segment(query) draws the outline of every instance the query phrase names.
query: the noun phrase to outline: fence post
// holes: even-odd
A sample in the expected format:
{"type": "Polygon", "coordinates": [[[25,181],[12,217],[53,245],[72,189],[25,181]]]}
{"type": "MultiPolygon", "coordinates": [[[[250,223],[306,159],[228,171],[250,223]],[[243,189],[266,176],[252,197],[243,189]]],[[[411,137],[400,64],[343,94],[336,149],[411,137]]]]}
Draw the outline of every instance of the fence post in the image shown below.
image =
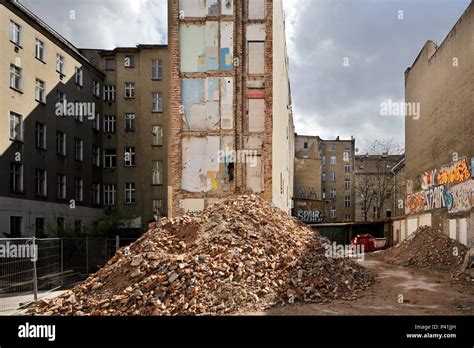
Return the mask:
{"type": "Polygon", "coordinates": [[[64,286],[64,265],[63,260],[64,256],[63,245],[63,238],[64,240],[63,236],[60,240],[60,249],[61,267],[61,286],[64,286]]]}
{"type": "Polygon", "coordinates": [[[89,274],[89,269],[88,254],[88,236],[86,236],[86,273],[88,277],[89,274]]]}
{"type": "Polygon", "coordinates": [[[117,253],[120,247],[120,236],[118,235],[116,235],[116,245],[115,247],[117,253]]]}
{"type": "Polygon", "coordinates": [[[38,254],[36,246],[35,236],[33,236],[32,241],[33,251],[34,255],[33,260],[33,289],[34,301],[37,301],[38,295],[37,273],[37,267],[36,263],[38,258],[38,254]]]}

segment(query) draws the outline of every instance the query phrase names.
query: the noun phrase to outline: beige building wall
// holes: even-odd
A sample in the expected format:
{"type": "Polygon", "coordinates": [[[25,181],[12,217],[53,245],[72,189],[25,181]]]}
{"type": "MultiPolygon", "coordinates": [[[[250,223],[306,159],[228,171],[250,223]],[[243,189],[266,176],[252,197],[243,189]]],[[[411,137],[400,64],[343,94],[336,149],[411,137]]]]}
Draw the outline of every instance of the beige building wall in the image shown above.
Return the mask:
{"type": "Polygon", "coordinates": [[[320,149],[320,138],[316,136],[307,136],[297,135],[295,142],[295,158],[294,169],[295,167],[294,194],[295,198],[315,199],[322,200],[322,192],[321,171],[322,167],[320,149]]]}
{"type": "Polygon", "coordinates": [[[61,37],[20,4],[2,0],[0,4],[0,52],[2,64],[0,64],[0,149],[0,175],[3,179],[0,184],[0,223],[7,233],[10,229],[10,216],[22,217],[23,235],[34,235],[36,218],[45,219],[45,225],[56,226],[56,217],[63,217],[70,221],[77,220],[84,226],[101,213],[100,204],[92,204],[92,184],[102,184],[102,173],[100,168],[92,165],[92,145],[102,148],[100,132],[93,130],[93,121],[84,116],[83,122],[77,122],[73,116],[60,117],[56,115],[57,91],[64,92],[68,102],[86,102],[95,107],[95,112],[102,113],[100,100],[92,95],[92,80],[102,83],[104,75],[86,60],[74,46],[61,37]],[[10,136],[9,115],[11,111],[23,116],[24,141],[11,141],[10,136]],[[10,185],[10,163],[18,162],[23,165],[23,192],[12,192],[10,185]],[[46,170],[47,193],[44,197],[35,194],[35,169],[46,170]],[[46,126],[46,149],[38,149],[35,142],[35,127],[36,121],[46,126]],[[10,88],[10,67],[11,63],[21,69],[20,92],[10,88]],[[56,130],[66,133],[66,157],[58,156],[56,149],[56,130]],[[56,174],[66,175],[66,199],[57,199],[56,174]],[[77,201],[71,206],[70,201],[75,198],[74,183],[75,178],[83,179],[83,202],[77,201]],[[45,103],[35,100],[35,83],[37,78],[43,81],[46,95],[45,103]],[[19,46],[10,41],[10,21],[17,23],[21,29],[19,46]],[[74,137],[83,140],[83,162],[74,159],[74,137]],[[44,51],[43,61],[35,57],[35,45],[36,39],[43,41],[44,51]],[[56,54],[64,56],[65,68],[63,75],[56,71],[56,54]],[[76,85],[74,76],[76,67],[83,69],[83,87],[76,85]]]}
{"type": "Polygon", "coordinates": [[[411,216],[405,223],[413,221],[407,231],[411,230],[424,221],[429,221],[432,226],[470,246],[474,243],[474,218],[473,207],[474,203],[472,171],[474,152],[474,90],[473,86],[474,76],[474,47],[473,43],[474,21],[474,5],[472,2],[439,47],[432,41],[427,42],[413,64],[405,73],[405,98],[407,103],[419,103],[421,112],[418,120],[407,116],[405,126],[406,148],[406,164],[405,171],[407,183],[406,213],[411,216]],[[456,167],[458,172],[464,174],[456,179],[437,175],[444,172],[449,174],[456,167]],[[431,193],[440,190],[444,193],[436,195],[440,198],[435,201],[427,200],[431,193]],[[428,214],[430,218],[420,218],[428,214]]]}

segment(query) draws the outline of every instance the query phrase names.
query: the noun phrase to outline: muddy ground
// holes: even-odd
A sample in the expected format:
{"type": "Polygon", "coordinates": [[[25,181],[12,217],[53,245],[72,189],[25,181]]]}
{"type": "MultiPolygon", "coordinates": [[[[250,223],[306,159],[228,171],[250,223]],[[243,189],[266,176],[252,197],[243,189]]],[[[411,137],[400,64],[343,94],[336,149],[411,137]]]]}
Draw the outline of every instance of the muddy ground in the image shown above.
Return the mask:
{"type": "Polygon", "coordinates": [[[337,300],[329,304],[299,304],[271,309],[263,312],[253,313],[245,313],[252,315],[474,315],[474,282],[453,279],[450,274],[431,270],[397,266],[380,261],[377,254],[368,254],[363,261],[357,261],[367,268],[376,276],[376,283],[361,294],[360,298],[352,301],[337,300]],[[400,295],[403,295],[403,303],[399,303],[400,295]]]}

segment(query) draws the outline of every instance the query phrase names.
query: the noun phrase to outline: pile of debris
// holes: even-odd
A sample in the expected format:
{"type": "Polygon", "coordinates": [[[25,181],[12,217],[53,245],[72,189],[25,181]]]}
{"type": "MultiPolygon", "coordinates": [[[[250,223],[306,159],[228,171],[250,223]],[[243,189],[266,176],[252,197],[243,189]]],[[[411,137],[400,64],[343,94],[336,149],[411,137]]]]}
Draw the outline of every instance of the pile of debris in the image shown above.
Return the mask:
{"type": "Polygon", "coordinates": [[[464,245],[440,232],[428,226],[421,226],[412,234],[406,239],[396,246],[382,253],[381,257],[386,261],[404,266],[414,266],[422,268],[427,268],[454,273],[458,272],[461,268],[468,248],[464,245]]]}
{"type": "Polygon", "coordinates": [[[117,253],[103,268],[80,284],[55,299],[37,302],[28,312],[33,314],[54,315],[214,315],[233,314],[266,309],[273,306],[297,302],[328,302],[334,299],[354,299],[360,291],[368,287],[374,281],[371,274],[351,260],[327,258],[325,252],[331,242],[254,194],[229,198],[220,204],[209,207],[199,214],[189,214],[170,219],[165,218],[151,225],[148,231],[138,240],[128,247],[120,249],[117,253]]]}

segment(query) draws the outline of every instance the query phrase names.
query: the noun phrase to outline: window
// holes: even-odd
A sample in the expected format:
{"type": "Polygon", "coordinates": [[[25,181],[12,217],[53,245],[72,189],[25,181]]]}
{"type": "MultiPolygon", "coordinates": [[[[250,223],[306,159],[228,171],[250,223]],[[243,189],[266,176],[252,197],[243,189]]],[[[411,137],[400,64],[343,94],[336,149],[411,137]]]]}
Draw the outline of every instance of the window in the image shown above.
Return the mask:
{"type": "Polygon", "coordinates": [[[125,167],[130,167],[135,166],[136,162],[135,153],[135,148],[133,147],[127,147],[125,148],[124,159],[124,163],[125,167]]]}
{"type": "Polygon", "coordinates": [[[343,159],[343,160],[347,162],[348,161],[349,161],[351,154],[351,150],[346,148],[345,150],[344,148],[343,159]]]}
{"type": "Polygon", "coordinates": [[[64,75],[65,73],[65,58],[61,54],[57,54],[56,59],[56,68],[57,72],[58,72],[64,75]]]}
{"type": "Polygon", "coordinates": [[[12,21],[10,21],[10,40],[17,45],[20,45],[21,31],[21,27],[16,23],[12,21]]]}
{"type": "Polygon", "coordinates": [[[348,163],[347,162],[344,166],[344,172],[346,173],[350,173],[351,171],[351,165],[348,163]]]}
{"type": "Polygon", "coordinates": [[[99,167],[100,165],[100,147],[93,145],[92,148],[92,159],[93,165],[99,167]]]}
{"type": "Polygon", "coordinates": [[[100,82],[99,82],[95,80],[93,80],[93,96],[100,97],[100,82]]]}
{"type": "Polygon", "coordinates": [[[134,131],[135,129],[135,114],[133,113],[126,113],[125,116],[125,131],[134,131]]]}
{"type": "Polygon", "coordinates": [[[336,151],[337,147],[336,144],[330,144],[330,151],[336,151]]]}
{"type": "Polygon", "coordinates": [[[116,204],[116,185],[112,184],[105,184],[104,187],[104,205],[110,206],[116,204]]]}
{"type": "Polygon", "coordinates": [[[152,164],[152,185],[162,185],[163,183],[163,163],[160,161],[153,161],[152,164]]]}
{"type": "Polygon", "coordinates": [[[351,197],[349,196],[345,196],[344,202],[345,208],[350,208],[351,206],[351,197]]]}
{"type": "Polygon", "coordinates": [[[43,61],[44,61],[44,44],[41,40],[37,39],[36,38],[35,49],[35,57],[40,60],[43,61]]]}
{"type": "Polygon", "coordinates": [[[9,120],[10,130],[10,139],[14,141],[23,141],[23,120],[22,116],[13,112],[10,112],[9,120]]]}
{"type": "Polygon", "coordinates": [[[57,174],[57,179],[56,177],[57,185],[57,198],[60,199],[66,199],[66,176],[61,174],[57,174]]]}
{"type": "Polygon", "coordinates": [[[351,180],[347,178],[346,178],[344,183],[345,189],[346,190],[350,190],[351,186],[351,180]]]}
{"type": "Polygon", "coordinates": [[[335,219],[336,217],[336,209],[333,205],[330,210],[330,215],[332,219],[335,219]]]}
{"type": "Polygon", "coordinates": [[[152,146],[162,146],[163,144],[163,128],[160,126],[156,125],[152,127],[152,146]]]}
{"type": "Polygon", "coordinates": [[[46,171],[42,169],[35,169],[35,193],[36,195],[46,197],[47,193],[46,171]]]}
{"type": "Polygon", "coordinates": [[[337,163],[337,157],[335,156],[331,156],[330,159],[330,164],[332,165],[336,165],[337,163]]]}
{"type": "Polygon", "coordinates": [[[46,149],[46,125],[36,122],[35,125],[35,135],[36,147],[40,149],[46,149]]]}
{"type": "Polygon", "coordinates": [[[100,184],[93,184],[92,186],[92,190],[93,204],[98,205],[100,205],[100,199],[101,193],[100,188],[100,184]]]}
{"type": "Polygon", "coordinates": [[[132,99],[135,98],[135,83],[131,82],[125,82],[124,98],[128,99],[132,99]]]}
{"type": "Polygon", "coordinates": [[[82,161],[83,161],[83,141],[80,139],[76,138],[74,139],[75,153],[75,160],[82,161]]]}
{"type": "Polygon", "coordinates": [[[325,182],[326,180],[326,174],[324,171],[322,174],[322,181],[325,182]]]}
{"type": "Polygon", "coordinates": [[[134,204],[135,202],[135,183],[126,183],[125,186],[125,204],[134,204]]]}
{"type": "Polygon", "coordinates": [[[41,238],[45,236],[45,219],[40,217],[36,217],[35,220],[35,236],[41,238]]]}
{"type": "Polygon", "coordinates": [[[63,104],[66,99],[66,94],[62,92],[59,90],[57,90],[57,102],[63,104]]]}
{"type": "Polygon", "coordinates": [[[116,153],[115,149],[105,149],[104,152],[104,168],[116,168],[116,153]]]}
{"type": "Polygon", "coordinates": [[[101,118],[99,113],[96,113],[95,117],[92,123],[92,128],[97,131],[100,131],[101,118]]]}
{"type": "Polygon", "coordinates": [[[13,238],[17,238],[22,236],[23,234],[23,218],[20,216],[10,216],[10,237],[13,238]]]}
{"type": "Polygon", "coordinates": [[[10,163],[10,187],[11,191],[16,192],[23,192],[23,165],[19,163],[15,162],[11,162],[13,163],[10,163]]]}
{"type": "Polygon", "coordinates": [[[330,191],[330,197],[331,199],[335,199],[336,197],[336,188],[331,188],[330,191]]]}
{"type": "Polygon", "coordinates": [[[336,181],[336,172],[331,172],[330,175],[330,181],[336,181]]]}
{"type": "Polygon", "coordinates": [[[83,200],[83,180],[79,178],[75,178],[75,200],[78,202],[82,202],[83,200]]]}
{"type": "Polygon", "coordinates": [[[308,149],[309,147],[309,146],[308,142],[304,142],[304,149],[308,149]]]}
{"type": "Polygon", "coordinates": [[[377,207],[373,207],[373,218],[376,219],[378,218],[378,211],[377,207]]]}
{"type": "Polygon", "coordinates": [[[115,86],[104,86],[104,101],[115,101],[116,95],[116,91],[115,86]]]}
{"type": "Polygon", "coordinates": [[[16,90],[19,91],[21,90],[21,68],[18,67],[13,64],[11,64],[10,67],[10,86],[11,88],[16,90]]]}
{"type": "Polygon", "coordinates": [[[345,214],[345,220],[347,221],[351,221],[351,214],[345,214]]]}
{"type": "Polygon", "coordinates": [[[154,92],[153,94],[152,92],[152,112],[163,112],[163,97],[162,93],[158,92],[154,92]]]}
{"type": "Polygon", "coordinates": [[[66,156],[66,134],[60,131],[57,131],[56,134],[56,138],[57,154],[62,156],[66,156]]]}
{"type": "Polygon", "coordinates": [[[133,68],[134,66],[134,56],[132,55],[126,55],[124,59],[124,67],[129,68],[133,68]]]}
{"type": "Polygon", "coordinates": [[[155,80],[162,80],[163,78],[163,61],[160,59],[156,59],[152,60],[152,79],[155,80]]]}
{"type": "Polygon", "coordinates": [[[36,78],[35,89],[35,95],[36,101],[38,101],[42,103],[46,103],[45,85],[44,81],[37,79],[36,78]]]}
{"type": "Polygon", "coordinates": [[[322,191],[322,198],[323,200],[326,199],[326,191],[324,188],[322,191]]]}
{"type": "Polygon", "coordinates": [[[365,220],[365,211],[364,206],[361,206],[360,209],[360,215],[362,220],[365,220]]]}
{"type": "Polygon", "coordinates": [[[326,163],[326,156],[322,156],[322,165],[325,165],[326,163]]]}
{"type": "Polygon", "coordinates": [[[82,87],[83,85],[83,69],[78,67],[75,67],[75,83],[80,86],[82,87]]]}
{"type": "Polygon", "coordinates": [[[108,133],[111,134],[115,133],[116,123],[116,117],[113,115],[106,115],[108,116],[104,116],[104,133],[108,133]]]}
{"type": "Polygon", "coordinates": [[[159,218],[163,217],[163,201],[161,200],[152,200],[152,203],[153,217],[156,222],[159,218]]]}
{"type": "Polygon", "coordinates": [[[111,70],[109,71],[115,70],[115,62],[114,58],[106,58],[105,61],[105,69],[107,70],[111,70]]]}

